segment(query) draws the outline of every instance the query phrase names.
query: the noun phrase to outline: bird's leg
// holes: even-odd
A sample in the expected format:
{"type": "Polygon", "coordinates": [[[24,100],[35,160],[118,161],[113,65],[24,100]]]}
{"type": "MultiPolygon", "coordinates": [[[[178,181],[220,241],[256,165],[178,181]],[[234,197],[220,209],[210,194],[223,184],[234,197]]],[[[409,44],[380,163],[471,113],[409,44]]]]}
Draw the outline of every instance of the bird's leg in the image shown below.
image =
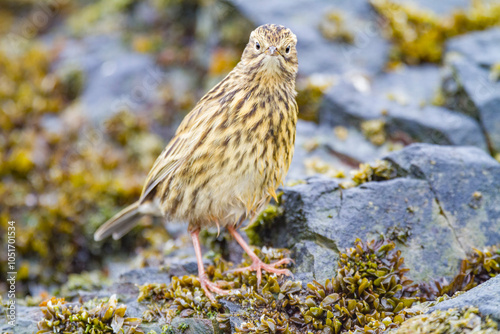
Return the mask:
{"type": "Polygon", "coordinates": [[[216,303],[215,299],[211,292],[213,292],[217,294],[221,294],[225,295],[230,293],[230,291],[224,290],[220,288],[217,284],[210,281],[207,276],[205,272],[202,257],[200,244],[199,239],[199,228],[197,230],[190,232],[194,247],[196,255],[198,268],[198,272],[200,284],[204,291],[207,297],[214,303],[216,303]]]}
{"type": "Polygon", "coordinates": [[[249,270],[252,271],[256,271],[258,288],[261,282],[262,276],[262,269],[270,273],[280,274],[288,276],[292,276],[291,270],[285,269],[278,269],[279,266],[293,262],[293,260],[289,258],[285,258],[270,264],[266,264],[259,258],[233,226],[228,226],[227,229],[235,239],[250,257],[253,263],[249,267],[234,269],[227,272],[240,272],[249,270]]]}

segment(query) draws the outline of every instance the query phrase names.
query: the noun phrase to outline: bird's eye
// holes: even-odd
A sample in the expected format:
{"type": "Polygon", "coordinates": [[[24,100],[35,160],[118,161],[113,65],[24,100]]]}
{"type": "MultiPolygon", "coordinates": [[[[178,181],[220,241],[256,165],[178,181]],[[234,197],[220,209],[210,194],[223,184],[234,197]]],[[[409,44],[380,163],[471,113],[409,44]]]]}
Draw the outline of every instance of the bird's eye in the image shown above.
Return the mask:
{"type": "Polygon", "coordinates": [[[256,50],[260,50],[260,45],[257,41],[255,45],[256,50]]]}
{"type": "Polygon", "coordinates": [[[284,51],[288,54],[290,51],[290,46],[287,46],[286,50],[284,51]]]}

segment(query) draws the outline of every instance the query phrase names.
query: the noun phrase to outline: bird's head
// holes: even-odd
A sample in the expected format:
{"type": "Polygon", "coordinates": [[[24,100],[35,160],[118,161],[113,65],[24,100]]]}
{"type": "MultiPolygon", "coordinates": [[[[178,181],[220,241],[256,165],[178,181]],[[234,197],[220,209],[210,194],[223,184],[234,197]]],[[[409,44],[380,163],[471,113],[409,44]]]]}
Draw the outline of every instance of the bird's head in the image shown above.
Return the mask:
{"type": "Polygon", "coordinates": [[[298,70],[297,52],[296,47],[297,39],[291,30],[281,25],[265,24],[257,28],[251,33],[249,41],[242,55],[242,61],[249,72],[258,71],[269,75],[284,76],[295,76],[298,70]]]}

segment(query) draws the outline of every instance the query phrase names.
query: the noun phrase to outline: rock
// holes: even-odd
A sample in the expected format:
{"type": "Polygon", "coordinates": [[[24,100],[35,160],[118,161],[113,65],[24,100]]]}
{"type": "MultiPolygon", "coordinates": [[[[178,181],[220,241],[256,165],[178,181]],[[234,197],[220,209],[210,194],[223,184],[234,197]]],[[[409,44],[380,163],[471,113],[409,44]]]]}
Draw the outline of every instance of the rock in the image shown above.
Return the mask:
{"type": "Polygon", "coordinates": [[[171,328],[175,334],[215,334],[219,333],[218,326],[214,327],[212,321],[208,319],[188,318],[182,318],[178,317],[173,319],[170,325],[171,328]]]}
{"type": "Polygon", "coordinates": [[[420,66],[402,66],[402,68],[392,71],[380,74],[371,80],[370,94],[384,98],[394,100],[404,105],[410,105],[416,107],[428,104],[434,97],[441,85],[441,70],[437,65],[425,64],[420,66]]]}
{"type": "Polygon", "coordinates": [[[242,0],[233,0],[233,2],[240,11],[257,25],[268,23],[282,24],[293,30],[298,39],[298,50],[300,62],[299,67],[301,74],[321,73],[326,74],[342,74],[354,72],[359,73],[374,74],[380,72],[384,67],[390,47],[389,42],[382,37],[376,23],[377,16],[366,1],[362,0],[333,2],[328,0],[323,0],[311,2],[304,0],[291,2],[286,0],[271,1],[261,0],[249,2],[242,0]],[[328,11],[335,11],[345,16],[346,25],[354,36],[354,45],[329,41],[323,37],[318,26],[328,11]]]}
{"type": "Polygon", "coordinates": [[[413,145],[399,152],[389,155],[386,159],[394,164],[398,170],[399,175],[425,180],[429,185],[439,205],[442,214],[453,229],[458,241],[464,250],[469,250],[473,247],[478,247],[500,243],[500,208],[497,204],[500,200],[500,164],[492,158],[477,148],[461,147],[454,148],[446,147],[425,145],[413,145]]]}
{"type": "Polygon", "coordinates": [[[289,247],[293,250],[298,272],[312,272],[316,280],[334,275],[339,251],[353,246],[356,237],[365,240],[375,238],[382,234],[404,241],[399,245],[406,263],[411,270],[411,277],[417,281],[427,281],[433,278],[454,276],[458,271],[460,261],[472,247],[482,247],[500,242],[500,210],[495,203],[500,202],[500,164],[479,149],[470,147],[448,147],[423,144],[415,144],[384,158],[395,165],[394,179],[367,183],[351,189],[341,189],[335,180],[317,177],[307,179],[307,183],[285,188],[282,198],[283,212],[261,235],[262,242],[277,247],[289,247]]]}
{"type": "Polygon", "coordinates": [[[1,317],[0,322],[0,332],[4,333],[29,334],[36,333],[38,329],[37,327],[37,323],[42,316],[42,312],[40,311],[38,307],[29,307],[21,306],[17,305],[16,312],[16,324],[14,327],[2,322],[6,321],[5,317],[1,317]]]}
{"type": "Polygon", "coordinates": [[[407,106],[379,96],[357,90],[354,86],[348,83],[340,83],[326,93],[319,113],[320,123],[333,126],[342,125],[360,127],[362,122],[369,120],[384,120],[389,135],[395,138],[409,138],[404,141],[418,141],[446,145],[470,145],[479,147],[485,150],[487,149],[486,141],[479,125],[473,118],[441,107],[431,106],[417,106],[415,101],[407,106]]]}
{"type": "Polygon", "coordinates": [[[469,60],[480,66],[490,67],[500,62],[500,28],[495,28],[483,31],[474,32],[452,38],[446,43],[446,52],[455,52],[460,54],[469,60]]]}
{"type": "Polygon", "coordinates": [[[231,327],[231,333],[232,333],[236,332],[236,328],[241,326],[244,321],[240,316],[240,314],[244,313],[246,311],[242,309],[240,305],[227,300],[223,298],[218,301],[225,307],[226,313],[228,313],[232,316],[229,316],[229,324],[231,327]]]}
{"type": "MultiPolygon", "coordinates": [[[[390,149],[387,144],[377,146],[371,143],[358,129],[351,127],[345,129],[345,138],[339,138],[331,127],[327,126],[319,126],[315,123],[299,120],[297,124],[297,131],[294,156],[286,180],[291,181],[301,180],[309,176],[321,174],[321,172],[307,167],[308,161],[316,159],[336,170],[345,172],[362,163],[374,160],[389,153],[390,149]]],[[[329,170],[324,173],[328,174],[329,170]]]]}
{"type": "MultiPolygon", "coordinates": [[[[429,10],[439,15],[446,15],[458,9],[467,9],[470,5],[470,1],[466,0],[451,0],[445,1],[423,0],[412,0],[411,3],[415,4],[419,8],[426,10],[429,10]]],[[[401,3],[407,3],[411,1],[406,0],[394,0],[394,2],[401,3]]]]}
{"type": "Polygon", "coordinates": [[[500,274],[482,284],[454,298],[439,303],[430,309],[429,312],[437,310],[446,310],[452,308],[466,308],[472,306],[477,307],[482,315],[486,316],[486,315],[490,316],[500,322],[500,274]]]}
{"type": "Polygon", "coordinates": [[[296,263],[295,271],[300,275],[295,275],[295,279],[305,282],[309,282],[315,279],[322,282],[335,276],[335,271],[336,267],[331,265],[331,260],[338,257],[337,252],[327,247],[322,247],[321,242],[317,242],[310,240],[300,240],[293,246],[294,256],[296,263]]]}
{"type": "Polygon", "coordinates": [[[55,68],[75,67],[80,68],[84,74],[85,84],[81,98],[87,117],[94,121],[100,121],[107,118],[113,113],[125,109],[134,110],[140,107],[144,107],[154,100],[156,87],[165,79],[164,73],[156,66],[152,56],[133,52],[126,49],[121,40],[120,36],[111,36],[102,35],[86,37],[81,40],[66,39],[65,46],[60,55],[60,59],[55,68]]]}
{"type": "Polygon", "coordinates": [[[162,271],[158,268],[152,267],[146,267],[148,268],[134,269],[129,271],[121,275],[119,279],[119,283],[129,283],[133,284],[142,285],[148,283],[164,283],[168,284],[170,281],[170,276],[171,276],[168,272],[162,271]]]}
{"type": "MultiPolygon", "coordinates": [[[[496,82],[490,79],[490,70],[479,66],[467,59],[453,59],[450,64],[452,75],[448,79],[444,81],[443,88],[445,94],[448,98],[446,103],[451,107],[473,117],[479,121],[487,139],[491,153],[500,153],[500,82],[496,82]]],[[[498,62],[500,62],[500,56],[498,56],[498,62]]]]}

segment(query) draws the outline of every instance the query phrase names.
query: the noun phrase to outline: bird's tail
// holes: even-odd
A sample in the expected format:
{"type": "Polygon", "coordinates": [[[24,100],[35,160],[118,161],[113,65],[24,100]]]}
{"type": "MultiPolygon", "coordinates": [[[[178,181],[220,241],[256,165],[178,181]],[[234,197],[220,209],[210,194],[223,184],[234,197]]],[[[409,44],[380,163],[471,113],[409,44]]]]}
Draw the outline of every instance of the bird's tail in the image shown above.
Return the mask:
{"type": "Polygon", "coordinates": [[[138,209],[139,207],[139,202],[135,202],[124,209],[118,213],[101,226],[94,234],[94,240],[99,241],[111,235],[115,240],[119,239],[132,229],[137,224],[137,220],[140,213],[138,209]]]}

